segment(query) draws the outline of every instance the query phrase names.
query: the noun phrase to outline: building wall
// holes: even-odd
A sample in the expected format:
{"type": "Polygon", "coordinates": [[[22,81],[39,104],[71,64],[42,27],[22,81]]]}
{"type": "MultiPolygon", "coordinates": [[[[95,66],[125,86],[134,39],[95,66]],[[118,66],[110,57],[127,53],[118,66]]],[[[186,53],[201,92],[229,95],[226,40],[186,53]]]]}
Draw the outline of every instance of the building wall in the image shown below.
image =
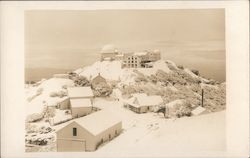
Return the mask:
{"type": "Polygon", "coordinates": [[[96,136],[93,135],[86,130],[75,122],[72,122],[72,123],[57,132],[57,151],[95,151],[101,143],[103,143],[107,141],[109,141],[117,136],[121,133],[122,129],[122,122],[120,122],[107,129],[101,133],[96,136]],[[77,128],[77,136],[73,136],[73,127],[77,128]],[[82,148],[78,146],[83,146],[84,144],[85,148],[82,148]],[[75,141],[79,141],[77,143],[73,142],[75,141]],[[77,144],[79,145],[74,145],[77,144]]]}
{"type": "Polygon", "coordinates": [[[133,53],[124,54],[123,60],[122,67],[133,68],[137,68],[144,67],[145,63],[149,62],[153,62],[161,59],[160,52],[148,52],[144,55],[136,55],[133,53]]]}
{"type": "Polygon", "coordinates": [[[116,124],[104,131],[96,136],[96,141],[95,143],[97,149],[99,147],[97,146],[103,143],[111,140],[120,134],[122,130],[122,122],[120,122],[116,124]]]}
{"type": "Polygon", "coordinates": [[[137,68],[141,67],[141,58],[142,57],[131,54],[127,54],[125,55],[124,56],[123,61],[122,65],[123,63],[123,67],[132,68],[137,68]]]}
{"type": "Polygon", "coordinates": [[[153,107],[155,106],[148,106],[134,107],[133,105],[129,105],[130,110],[131,110],[137,113],[141,113],[152,112],[153,111],[153,107]]]}
{"type": "Polygon", "coordinates": [[[73,122],[66,126],[62,129],[56,132],[57,136],[57,151],[71,151],[69,150],[80,151],[94,151],[96,146],[95,147],[96,141],[95,136],[94,136],[85,129],[79,125],[75,122],[73,122]],[[79,149],[80,148],[75,146],[72,150],[72,146],[72,144],[76,144],[74,143],[69,143],[69,141],[76,141],[76,140],[80,141],[85,142],[85,148],[79,149]],[[77,136],[73,136],[73,128],[77,128],[77,136]]]}
{"type": "Polygon", "coordinates": [[[66,99],[59,103],[59,109],[62,110],[69,109],[70,105],[70,102],[68,97],[67,99],[66,99]]]}
{"type": "Polygon", "coordinates": [[[71,107],[71,114],[73,118],[75,118],[87,115],[87,114],[91,113],[92,109],[92,107],[71,107]]]}

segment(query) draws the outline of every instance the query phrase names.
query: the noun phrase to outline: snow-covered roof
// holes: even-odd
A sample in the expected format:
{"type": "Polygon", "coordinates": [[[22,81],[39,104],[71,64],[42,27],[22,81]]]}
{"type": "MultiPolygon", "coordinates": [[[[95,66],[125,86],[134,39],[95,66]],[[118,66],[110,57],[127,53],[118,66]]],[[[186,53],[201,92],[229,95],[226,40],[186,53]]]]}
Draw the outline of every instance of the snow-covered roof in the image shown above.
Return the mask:
{"type": "Polygon", "coordinates": [[[132,98],[128,99],[127,103],[135,107],[147,106],[151,106],[158,105],[162,103],[163,103],[163,101],[161,97],[161,96],[156,95],[148,96],[144,93],[135,93],[137,94],[132,94],[133,96],[132,98]]]}
{"type": "Polygon", "coordinates": [[[70,103],[71,107],[91,107],[92,105],[90,99],[76,98],[78,99],[74,98],[76,99],[70,99],[70,103]]]}
{"type": "Polygon", "coordinates": [[[68,95],[70,98],[74,98],[87,97],[92,97],[94,96],[92,91],[91,87],[68,87],[68,95]]]}
{"type": "Polygon", "coordinates": [[[141,96],[137,96],[137,99],[140,106],[154,105],[158,105],[162,103],[163,101],[161,97],[162,96],[155,95],[153,96],[147,96],[145,97],[141,96]]]}
{"type": "Polygon", "coordinates": [[[101,110],[97,112],[96,112],[81,118],[75,119],[74,121],[83,127],[87,130],[94,135],[97,135],[111,127],[121,122],[121,119],[120,119],[110,111],[106,110],[101,110]]]}

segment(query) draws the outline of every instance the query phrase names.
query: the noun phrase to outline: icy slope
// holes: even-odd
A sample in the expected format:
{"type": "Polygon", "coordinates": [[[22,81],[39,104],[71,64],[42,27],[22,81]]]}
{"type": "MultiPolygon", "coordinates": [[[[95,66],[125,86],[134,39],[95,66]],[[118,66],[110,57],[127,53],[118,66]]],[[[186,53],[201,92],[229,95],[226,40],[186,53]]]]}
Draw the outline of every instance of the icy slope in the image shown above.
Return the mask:
{"type": "Polygon", "coordinates": [[[225,111],[214,113],[195,117],[185,117],[180,119],[172,120],[161,119],[154,117],[149,114],[144,114],[144,119],[148,121],[148,125],[145,125],[145,122],[138,120],[138,117],[134,126],[123,133],[117,138],[98,149],[96,153],[103,154],[108,154],[115,153],[121,155],[128,155],[133,154],[143,156],[166,156],[166,154],[180,154],[189,152],[212,151],[221,151],[225,150],[226,135],[225,134],[225,111]]]}
{"type": "Polygon", "coordinates": [[[61,88],[65,85],[69,86],[73,86],[74,85],[72,80],[67,79],[55,78],[51,78],[47,80],[46,80],[43,82],[37,87],[32,87],[28,88],[26,95],[28,100],[28,98],[30,98],[32,94],[34,96],[32,100],[28,101],[27,99],[27,104],[26,110],[27,114],[40,113],[41,113],[42,109],[43,109],[44,105],[52,106],[56,104],[60,101],[64,99],[65,98],[54,97],[50,97],[50,93],[53,92],[63,91],[65,89],[61,88]],[[36,95],[37,91],[41,91],[41,94],[36,96],[35,93],[36,95]]]}

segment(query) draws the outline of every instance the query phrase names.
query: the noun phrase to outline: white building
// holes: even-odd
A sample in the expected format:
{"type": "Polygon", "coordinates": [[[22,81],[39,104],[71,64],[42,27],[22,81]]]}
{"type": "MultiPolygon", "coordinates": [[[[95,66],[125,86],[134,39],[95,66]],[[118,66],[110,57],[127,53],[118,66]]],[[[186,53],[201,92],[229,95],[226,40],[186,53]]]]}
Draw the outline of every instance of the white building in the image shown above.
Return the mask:
{"type": "Polygon", "coordinates": [[[91,114],[92,108],[92,104],[90,99],[76,98],[78,99],[71,99],[70,102],[70,108],[72,117],[75,118],[81,117],[89,114],[90,112],[91,114]]]}
{"type": "Polygon", "coordinates": [[[131,68],[140,68],[141,66],[141,56],[136,55],[133,53],[128,53],[124,54],[122,63],[122,67],[131,68]]]}
{"type": "Polygon", "coordinates": [[[146,51],[140,52],[130,53],[124,54],[123,58],[122,67],[132,68],[136,68],[145,67],[145,68],[152,67],[152,63],[153,62],[154,62],[161,59],[160,52],[161,51],[156,50],[151,52],[150,51],[146,51]],[[147,64],[150,63],[151,63],[151,64],[147,64]]]}
{"type": "Polygon", "coordinates": [[[92,106],[94,95],[91,88],[89,87],[68,87],[68,96],[70,99],[70,108],[72,117],[75,117],[73,118],[84,116],[92,112],[92,106]]]}
{"type": "Polygon", "coordinates": [[[110,112],[106,110],[101,110],[90,115],[80,118],[71,121],[61,128],[56,131],[57,137],[57,151],[61,152],[78,151],[95,151],[98,147],[98,146],[107,141],[111,140],[115,137],[119,135],[122,130],[122,121],[116,116],[110,112]]]}
{"type": "Polygon", "coordinates": [[[133,94],[131,98],[125,103],[128,108],[133,111],[137,113],[143,113],[150,112],[154,110],[155,106],[159,106],[163,104],[163,98],[162,100],[161,96],[156,95],[148,96],[147,94],[143,93],[136,93],[138,94],[133,94]]]}

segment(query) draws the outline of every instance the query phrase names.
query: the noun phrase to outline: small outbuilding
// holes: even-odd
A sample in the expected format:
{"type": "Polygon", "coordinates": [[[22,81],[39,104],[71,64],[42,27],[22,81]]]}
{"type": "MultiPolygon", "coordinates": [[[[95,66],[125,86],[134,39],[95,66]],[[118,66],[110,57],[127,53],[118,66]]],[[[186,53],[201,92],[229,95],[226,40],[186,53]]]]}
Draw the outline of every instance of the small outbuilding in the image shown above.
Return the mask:
{"type": "Polygon", "coordinates": [[[93,107],[92,106],[93,99],[94,95],[91,88],[89,87],[68,87],[68,96],[70,99],[70,106],[71,114],[73,118],[84,116],[90,113],[91,113],[93,107]]]}
{"type": "Polygon", "coordinates": [[[131,98],[125,103],[129,109],[137,113],[144,113],[153,111],[156,106],[161,106],[159,105],[163,104],[163,98],[162,100],[161,96],[155,95],[151,96],[147,96],[147,94],[143,93],[139,94],[133,94],[131,98]]]}
{"type": "Polygon", "coordinates": [[[65,97],[60,101],[59,101],[57,105],[60,110],[64,110],[69,109],[70,101],[71,100],[67,97],[65,97]]]}
{"type": "Polygon", "coordinates": [[[100,75],[100,73],[98,73],[98,75],[92,79],[91,84],[92,88],[94,88],[98,86],[100,84],[107,84],[107,82],[105,78],[100,75]]]}
{"type": "Polygon", "coordinates": [[[109,141],[120,134],[122,130],[122,121],[115,115],[111,112],[106,110],[102,110],[81,118],[79,118],[71,121],[61,128],[56,131],[57,139],[57,151],[61,152],[84,151],[95,151],[98,147],[98,146],[107,141],[109,141]]]}
{"type": "Polygon", "coordinates": [[[78,98],[74,98],[76,99],[70,99],[70,108],[72,117],[75,118],[84,116],[90,113],[91,113],[92,109],[92,104],[90,99],[78,98]]]}

